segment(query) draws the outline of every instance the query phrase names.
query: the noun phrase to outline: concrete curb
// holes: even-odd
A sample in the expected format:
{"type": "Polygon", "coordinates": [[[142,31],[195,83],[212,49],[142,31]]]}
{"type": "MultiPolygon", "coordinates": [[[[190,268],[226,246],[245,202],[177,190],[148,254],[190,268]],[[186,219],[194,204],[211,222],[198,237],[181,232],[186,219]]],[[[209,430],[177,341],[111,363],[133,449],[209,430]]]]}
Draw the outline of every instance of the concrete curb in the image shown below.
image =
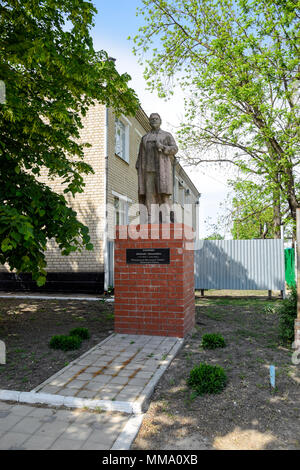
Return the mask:
{"type": "Polygon", "coordinates": [[[27,299],[34,300],[32,299],[39,300],[68,300],[77,301],[75,300],[82,301],[89,301],[114,302],[114,298],[110,298],[106,299],[101,297],[97,298],[89,297],[62,297],[58,296],[54,297],[48,296],[33,296],[27,295],[29,296],[21,295],[0,295],[0,298],[11,299],[27,299]]]}
{"type": "Polygon", "coordinates": [[[139,415],[134,415],[129,418],[125,426],[113,445],[110,450],[129,450],[134,440],[137,435],[140,428],[145,415],[141,414],[139,415]]]}
{"type": "Polygon", "coordinates": [[[51,394],[32,392],[25,392],[5,390],[0,390],[0,400],[5,401],[14,401],[19,403],[34,404],[43,404],[51,406],[64,406],[70,408],[87,408],[93,410],[93,409],[100,408],[106,411],[116,411],[131,414],[133,413],[133,405],[131,402],[127,402],[103,400],[97,400],[51,394]]]}

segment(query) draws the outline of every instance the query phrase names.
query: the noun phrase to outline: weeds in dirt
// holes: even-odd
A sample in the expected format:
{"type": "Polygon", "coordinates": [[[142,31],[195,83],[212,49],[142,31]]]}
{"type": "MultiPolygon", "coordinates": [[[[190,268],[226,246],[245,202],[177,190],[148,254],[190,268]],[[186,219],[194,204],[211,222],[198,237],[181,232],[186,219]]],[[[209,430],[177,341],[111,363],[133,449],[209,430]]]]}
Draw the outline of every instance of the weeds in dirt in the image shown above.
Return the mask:
{"type": "Polygon", "coordinates": [[[215,366],[203,363],[198,364],[200,365],[194,367],[190,372],[189,378],[187,380],[187,384],[192,387],[195,392],[199,395],[208,394],[216,394],[221,392],[225,387],[227,383],[227,377],[225,372],[223,368],[217,365],[215,366]]]}
{"type": "Polygon", "coordinates": [[[57,335],[56,335],[51,338],[49,345],[50,348],[56,349],[60,349],[64,351],[79,349],[83,340],[79,337],[77,336],[57,335]]]}
{"type": "Polygon", "coordinates": [[[226,345],[225,341],[222,335],[218,333],[208,333],[203,335],[201,345],[204,349],[209,349],[224,348],[226,345]]]}
{"type": "Polygon", "coordinates": [[[90,333],[88,329],[83,327],[77,327],[79,328],[75,328],[71,330],[70,329],[69,336],[77,336],[82,339],[89,339],[90,337],[90,333]]]}

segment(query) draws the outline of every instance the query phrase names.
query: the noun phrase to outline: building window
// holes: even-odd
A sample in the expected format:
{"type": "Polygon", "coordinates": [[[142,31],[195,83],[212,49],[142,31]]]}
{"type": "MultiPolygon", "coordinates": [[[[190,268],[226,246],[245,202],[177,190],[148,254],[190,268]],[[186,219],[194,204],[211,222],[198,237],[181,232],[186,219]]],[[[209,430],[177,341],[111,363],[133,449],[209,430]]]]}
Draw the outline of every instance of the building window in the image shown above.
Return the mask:
{"type": "Polygon", "coordinates": [[[117,197],[119,196],[114,196],[114,219],[115,225],[128,225],[128,204],[127,200],[117,197]]]}
{"type": "Polygon", "coordinates": [[[129,163],[129,125],[124,123],[124,122],[119,119],[115,118],[115,154],[119,156],[121,158],[128,163],[129,163]]]}

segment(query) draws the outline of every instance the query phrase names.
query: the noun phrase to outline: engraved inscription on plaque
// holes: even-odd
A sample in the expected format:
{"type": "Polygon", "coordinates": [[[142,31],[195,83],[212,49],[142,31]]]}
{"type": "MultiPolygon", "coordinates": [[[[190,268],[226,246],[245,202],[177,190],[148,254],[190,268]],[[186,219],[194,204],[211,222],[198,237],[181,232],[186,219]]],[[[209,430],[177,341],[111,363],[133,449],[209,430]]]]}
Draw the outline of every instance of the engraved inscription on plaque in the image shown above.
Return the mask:
{"type": "Polygon", "coordinates": [[[168,248],[155,249],[149,248],[143,249],[126,249],[126,260],[127,264],[170,264],[170,249],[168,248]]]}

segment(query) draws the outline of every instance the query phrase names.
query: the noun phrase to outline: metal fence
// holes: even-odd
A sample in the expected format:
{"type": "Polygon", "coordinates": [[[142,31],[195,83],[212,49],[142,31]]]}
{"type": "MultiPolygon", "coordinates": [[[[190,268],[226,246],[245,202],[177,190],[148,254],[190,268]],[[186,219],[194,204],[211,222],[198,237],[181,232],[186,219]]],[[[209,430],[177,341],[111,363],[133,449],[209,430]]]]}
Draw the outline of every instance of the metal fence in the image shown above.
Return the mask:
{"type": "MultiPolygon", "coordinates": [[[[266,239],[264,240],[200,240],[195,243],[195,289],[212,289],[221,290],[225,289],[236,290],[272,290],[285,291],[285,276],[284,247],[283,240],[277,239],[266,239]]],[[[114,241],[108,241],[108,286],[114,286],[114,241]]]]}
{"type": "Polygon", "coordinates": [[[284,291],[285,287],[284,246],[283,240],[279,239],[268,239],[260,240],[201,240],[196,242],[195,247],[195,289],[214,289],[219,290],[223,289],[238,290],[275,290],[284,291]]]}

